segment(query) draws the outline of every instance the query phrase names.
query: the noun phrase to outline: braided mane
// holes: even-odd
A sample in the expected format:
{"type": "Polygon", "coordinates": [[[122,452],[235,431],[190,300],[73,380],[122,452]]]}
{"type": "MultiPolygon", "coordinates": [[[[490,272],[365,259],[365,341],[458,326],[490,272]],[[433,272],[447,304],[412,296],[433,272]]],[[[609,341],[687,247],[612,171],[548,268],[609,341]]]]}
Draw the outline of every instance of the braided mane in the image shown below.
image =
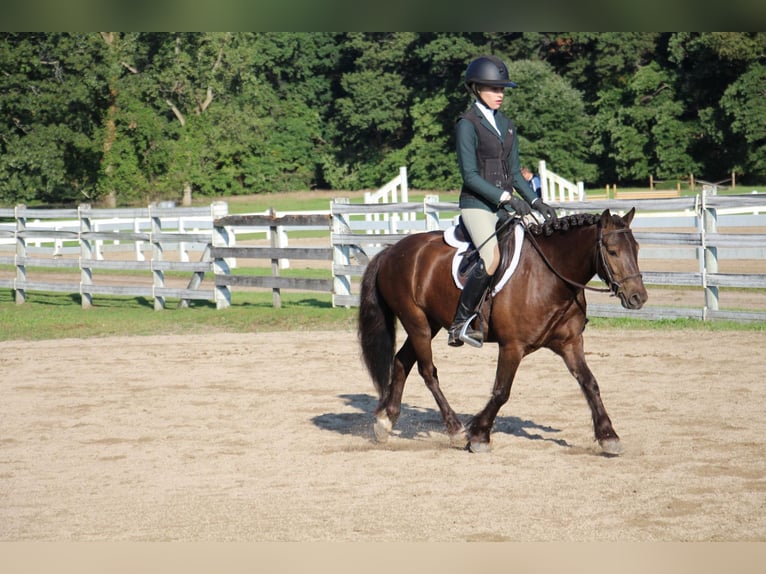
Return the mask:
{"type": "Polygon", "coordinates": [[[538,236],[542,235],[549,236],[558,231],[564,232],[572,228],[595,224],[599,221],[600,215],[589,213],[581,213],[577,214],[573,214],[558,218],[555,222],[548,221],[543,224],[533,223],[528,225],[527,229],[534,235],[538,236]]]}

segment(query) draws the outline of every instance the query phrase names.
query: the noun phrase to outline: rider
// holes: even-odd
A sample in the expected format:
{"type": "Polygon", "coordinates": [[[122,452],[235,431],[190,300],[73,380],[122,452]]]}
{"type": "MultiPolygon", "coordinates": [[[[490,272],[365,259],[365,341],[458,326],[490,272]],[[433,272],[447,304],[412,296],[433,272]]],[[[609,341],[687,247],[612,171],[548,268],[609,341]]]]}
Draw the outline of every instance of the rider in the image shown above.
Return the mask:
{"type": "Polygon", "coordinates": [[[453,323],[449,330],[448,345],[461,346],[464,342],[476,347],[482,347],[484,333],[471,327],[478,304],[482,299],[500,262],[500,253],[495,231],[500,209],[511,209],[521,216],[531,213],[530,205],[542,214],[546,220],[556,218],[555,210],[540,199],[520,171],[518,140],[514,124],[499,109],[503,101],[504,88],[517,86],[509,78],[508,71],[504,63],[495,56],[482,56],[472,61],[465,71],[465,87],[475,100],[459,120],[456,127],[457,158],[463,181],[459,202],[462,220],[474,244],[479,250],[480,258],[472,270],[462,291],[453,323]],[[514,187],[522,197],[513,196],[514,187]]]}

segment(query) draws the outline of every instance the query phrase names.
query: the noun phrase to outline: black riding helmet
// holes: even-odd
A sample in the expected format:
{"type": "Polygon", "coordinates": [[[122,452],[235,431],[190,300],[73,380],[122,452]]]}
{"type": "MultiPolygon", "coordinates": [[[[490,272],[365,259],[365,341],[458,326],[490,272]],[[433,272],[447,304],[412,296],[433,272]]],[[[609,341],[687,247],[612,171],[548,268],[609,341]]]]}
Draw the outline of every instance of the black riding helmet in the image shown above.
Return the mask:
{"type": "Polygon", "coordinates": [[[465,73],[465,85],[469,92],[478,98],[478,93],[476,87],[477,84],[482,85],[506,87],[516,87],[517,85],[509,79],[508,70],[503,61],[494,56],[482,56],[473,60],[468,66],[465,73]]]}

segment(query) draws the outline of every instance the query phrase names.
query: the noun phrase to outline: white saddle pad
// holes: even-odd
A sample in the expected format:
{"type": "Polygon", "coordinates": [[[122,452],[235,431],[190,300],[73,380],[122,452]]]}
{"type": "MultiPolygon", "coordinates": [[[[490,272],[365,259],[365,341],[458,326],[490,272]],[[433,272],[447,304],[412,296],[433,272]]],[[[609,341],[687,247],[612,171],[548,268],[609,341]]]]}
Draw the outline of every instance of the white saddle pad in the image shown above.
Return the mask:
{"type": "MultiPolygon", "coordinates": [[[[470,243],[457,240],[456,233],[457,226],[453,226],[444,231],[444,239],[447,244],[457,249],[452,261],[452,276],[456,286],[462,290],[462,286],[459,279],[458,271],[464,255],[466,251],[470,248],[470,243]]],[[[508,281],[517,267],[519,262],[524,234],[524,229],[522,225],[514,225],[514,252],[512,256],[511,263],[493,289],[492,296],[495,296],[504,286],[508,281]]]]}

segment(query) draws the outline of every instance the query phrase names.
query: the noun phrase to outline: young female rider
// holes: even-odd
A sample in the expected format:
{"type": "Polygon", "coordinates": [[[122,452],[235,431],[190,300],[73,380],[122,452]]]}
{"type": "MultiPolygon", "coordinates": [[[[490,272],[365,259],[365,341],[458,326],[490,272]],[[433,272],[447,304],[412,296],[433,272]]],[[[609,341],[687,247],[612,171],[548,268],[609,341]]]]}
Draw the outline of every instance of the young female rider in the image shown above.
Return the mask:
{"type": "Polygon", "coordinates": [[[463,181],[459,202],[463,222],[475,246],[479,248],[480,259],[472,270],[461,294],[453,324],[449,329],[448,345],[461,346],[464,342],[476,347],[482,347],[484,334],[471,326],[476,310],[501,260],[495,230],[500,209],[511,209],[521,216],[531,213],[530,205],[542,214],[546,220],[556,218],[555,210],[540,200],[520,171],[518,140],[514,125],[499,109],[503,101],[505,88],[517,86],[509,78],[505,63],[493,56],[482,56],[472,61],[465,71],[465,86],[475,100],[459,120],[456,127],[457,158],[463,181]],[[521,198],[513,196],[514,187],[520,193],[521,198]]]}

